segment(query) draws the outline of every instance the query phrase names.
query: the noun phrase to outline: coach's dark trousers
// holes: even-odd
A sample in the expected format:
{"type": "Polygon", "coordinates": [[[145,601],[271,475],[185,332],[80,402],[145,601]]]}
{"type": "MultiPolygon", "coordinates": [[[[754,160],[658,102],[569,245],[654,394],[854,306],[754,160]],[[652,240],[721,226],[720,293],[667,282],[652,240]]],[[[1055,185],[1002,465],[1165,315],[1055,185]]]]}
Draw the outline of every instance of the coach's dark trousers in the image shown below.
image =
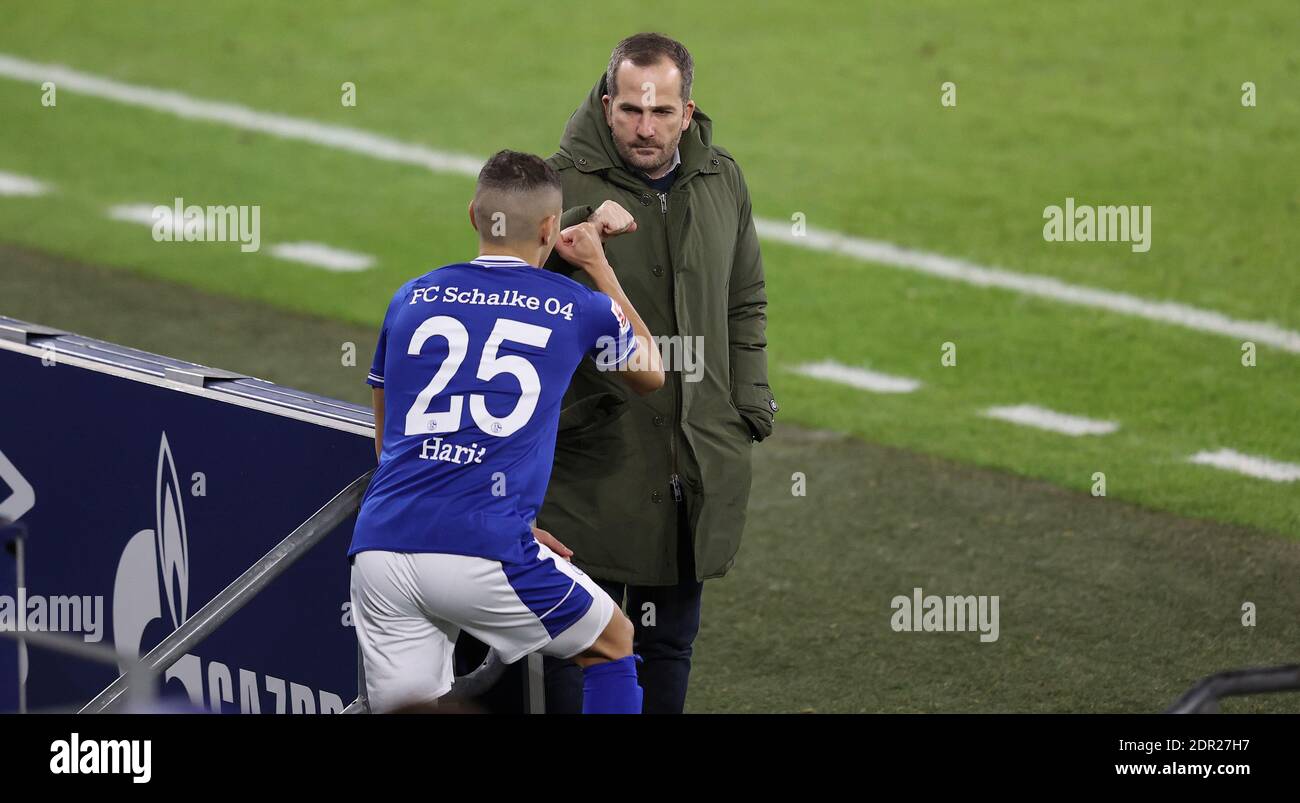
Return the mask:
{"type": "MultiPolygon", "coordinates": [[[[703,583],[696,580],[689,529],[679,528],[679,566],[683,580],[674,586],[639,586],[608,582],[593,578],[617,603],[623,601],[626,593],[626,612],[634,625],[634,651],[644,660],[638,667],[638,678],[643,691],[643,714],[682,714],[687,692],[693,645],[699,629],[703,583]]],[[[582,713],[583,679],[581,669],[571,661],[547,657],[545,661],[546,709],[548,713],[582,713]]]]}

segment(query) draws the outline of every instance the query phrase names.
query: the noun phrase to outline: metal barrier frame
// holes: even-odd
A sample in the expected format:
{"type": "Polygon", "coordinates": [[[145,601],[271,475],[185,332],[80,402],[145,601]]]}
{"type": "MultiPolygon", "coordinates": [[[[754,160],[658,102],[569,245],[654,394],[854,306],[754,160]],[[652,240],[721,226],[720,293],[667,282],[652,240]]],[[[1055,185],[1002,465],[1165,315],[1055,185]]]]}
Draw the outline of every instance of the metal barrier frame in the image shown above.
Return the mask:
{"type": "MultiPolygon", "coordinates": [[[[103,713],[145,710],[155,697],[158,677],[246,605],[251,599],[333,531],[343,521],[357,511],[374,471],[369,471],[353,481],[143,657],[132,662],[108,646],[87,644],[59,633],[0,631],[1,635],[19,642],[20,682],[19,713],[26,713],[25,686],[20,667],[25,663],[27,644],[114,666],[126,663],[129,668],[77,713],[103,713]]],[[[490,650],[481,665],[472,672],[457,679],[444,701],[464,701],[483,693],[498,681],[506,666],[494,650],[490,650]]],[[[524,696],[530,712],[541,713],[540,659],[530,664],[524,696]]],[[[364,668],[358,647],[358,698],[341,713],[370,713],[366,697],[364,668]]],[[[23,586],[24,572],[22,543],[27,531],[22,524],[12,525],[19,533],[14,540],[19,587],[23,586]]]]}
{"type": "MultiPolygon", "coordinates": [[[[164,672],[249,602],[252,598],[337,527],[340,523],[357,510],[374,470],[357,478],[224,589],[140,660],[145,670],[156,675],[164,672]]],[[[79,713],[104,713],[116,708],[128,687],[128,678],[123,674],[82,709],[79,713]]]]}
{"type": "MultiPolygon", "coordinates": [[[[0,631],[0,635],[19,642],[19,713],[26,713],[25,686],[20,667],[25,663],[27,644],[114,666],[127,664],[129,668],[77,713],[106,713],[146,710],[156,697],[157,678],[248,603],[251,599],[336,528],[344,520],[357,511],[374,471],[370,471],[353,481],[142,658],[132,661],[106,645],[88,644],[60,633],[0,631]]],[[[490,650],[481,665],[467,675],[457,678],[451,691],[441,699],[460,702],[482,694],[498,681],[506,667],[495,650],[490,650]]],[[[540,655],[530,663],[524,698],[530,713],[541,713],[540,655]]],[[[363,665],[358,647],[358,698],[342,711],[346,714],[369,713],[363,665]]],[[[19,534],[14,540],[19,588],[23,586],[24,574],[22,543],[27,531],[23,525],[0,523],[18,530],[19,534]]]]}
{"type": "MultiPolygon", "coordinates": [[[[26,686],[23,676],[28,644],[90,660],[129,668],[82,709],[80,713],[111,712],[151,699],[159,676],[243,607],[252,598],[357,510],[374,472],[373,468],[353,481],[142,658],[131,660],[110,647],[89,644],[60,634],[0,631],[0,635],[19,642],[19,714],[26,711],[26,686]],[[148,690],[146,697],[137,697],[138,685],[148,690]]],[[[267,409],[268,394],[274,391],[277,414],[363,435],[374,434],[369,416],[354,405],[277,386],[245,376],[72,334],[63,330],[0,316],[0,347],[35,356],[44,348],[53,349],[62,363],[199,394],[256,409],[267,409]]],[[[483,663],[470,674],[457,678],[445,701],[463,701],[483,693],[499,679],[506,667],[491,649],[483,663]]],[[[524,678],[525,709],[532,713],[544,713],[544,691],[541,655],[529,655],[524,678]]],[[[0,521],[0,527],[13,527],[19,535],[13,540],[19,587],[25,587],[24,540],[28,532],[22,522],[0,521]]],[[[363,665],[358,646],[358,697],[343,713],[368,712],[363,665]]]]}
{"type": "Polygon", "coordinates": [[[1219,713],[1219,700],[1225,697],[1292,691],[1300,691],[1300,663],[1283,666],[1226,671],[1211,675],[1201,680],[1179,698],[1165,713],[1173,714],[1219,713]]]}

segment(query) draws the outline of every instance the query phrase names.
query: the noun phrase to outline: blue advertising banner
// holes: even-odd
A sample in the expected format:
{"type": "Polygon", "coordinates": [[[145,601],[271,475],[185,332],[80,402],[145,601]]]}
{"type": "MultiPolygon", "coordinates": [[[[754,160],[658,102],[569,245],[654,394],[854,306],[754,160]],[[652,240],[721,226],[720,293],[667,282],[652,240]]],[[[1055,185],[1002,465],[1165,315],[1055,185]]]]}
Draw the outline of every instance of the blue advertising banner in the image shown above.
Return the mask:
{"type": "MultiPolygon", "coordinates": [[[[247,379],[83,338],[15,335],[0,338],[0,515],[25,526],[25,587],[17,588],[15,554],[0,552],[0,627],[48,630],[107,645],[132,658],[143,655],[354,479],[374,466],[370,413],[360,408],[247,379]]],[[[346,551],[354,521],[351,517],[167,672],[163,692],[205,709],[224,712],[322,713],[339,711],[356,697],[356,641],[351,627],[346,551]]],[[[80,708],[117,677],[115,669],[29,646],[26,680],[28,710],[80,708]]],[[[16,642],[0,638],[0,712],[17,709],[19,665],[16,642]]]]}

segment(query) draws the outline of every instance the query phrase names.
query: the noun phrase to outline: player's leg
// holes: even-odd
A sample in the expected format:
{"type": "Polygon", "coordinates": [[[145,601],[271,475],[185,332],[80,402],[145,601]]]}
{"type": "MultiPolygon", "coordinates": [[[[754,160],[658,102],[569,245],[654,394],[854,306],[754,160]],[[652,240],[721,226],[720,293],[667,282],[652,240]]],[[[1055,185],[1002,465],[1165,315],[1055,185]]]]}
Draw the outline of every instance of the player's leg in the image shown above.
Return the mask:
{"type": "MultiPolygon", "coordinates": [[[[543,663],[545,679],[546,709],[547,714],[581,714],[583,707],[583,691],[584,681],[582,668],[571,659],[564,659],[545,655],[543,663]]],[[[593,579],[612,598],[616,609],[621,609],[625,588],[624,584],[593,579]]]]}
{"type": "Polygon", "coordinates": [[[377,551],[362,551],[353,558],[350,594],[354,627],[361,650],[366,679],[366,692],[372,713],[380,713],[432,704],[450,689],[454,679],[452,656],[458,629],[450,623],[429,615],[412,593],[416,585],[416,565],[410,554],[377,551]]]}
{"type": "Polygon", "coordinates": [[[422,587],[422,596],[430,607],[497,651],[505,663],[512,663],[532,652],[563,659],[581,658],[589,666],[584,669],[584,712],[639,712],[640,697],[631,650],[632,627],[611,599],[591,578],[535,540],[528,545],[523,560],[507,562],[447,555],[442,558],[463,561],[463,567],[436,586],[422,587]],[[593,696],[585,693],[594,684],[593,696]]]}
{"type": "Polygon", "coordinates": [[[616,607],[608,624],[591,646],[573,657],[573,662],[583,669],[583,713],[641,713],[643,696],[637,677],[637,658],[632,652],[634,628],[630,620],[616,607]]]}
{"type": "Polygon", "coordinates": [[[543,620],[549,620],[548,628],[557,634],[542,650],[543,654],[569,659],[581,668],[583,679],[582,712],[586,714],[607,713],[641,713],[642,693],[637,680],[637,659],[633,653],[634,627],[610,595],[592,578],[539,543],[539,558],[548,569],[570,579],[573,584],[564,603],[544,613],[543,620]],[[586,614],[577,616],[581,607],[589,604],[586,614]],[[597,623],[603,623],[595,633],[597,623]]]}
{"type": "Polygon", "coordinates": [[[604,629],[590,646],[571,658],[572,662],[583,669],[601,663],[616,661],[632,656],[634,629],[632,623],[621,611],[616,609],[604,629]]]}

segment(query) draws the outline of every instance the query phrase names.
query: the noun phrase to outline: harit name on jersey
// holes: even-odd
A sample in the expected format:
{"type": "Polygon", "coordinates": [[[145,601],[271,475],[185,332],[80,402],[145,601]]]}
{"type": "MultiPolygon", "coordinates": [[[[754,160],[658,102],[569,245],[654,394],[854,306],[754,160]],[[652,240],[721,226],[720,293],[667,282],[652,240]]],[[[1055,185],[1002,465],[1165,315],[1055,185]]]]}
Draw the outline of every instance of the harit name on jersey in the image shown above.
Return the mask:
{"type": "Polygon", "coordinates": [[[486,451],[485,447],[481,448],[475,443],[468,447],[449,443],[444,443],[441,437],[424,439],[421,449],[420,459],[448,462],[460,465],[472,463],[481,463],[486,451]]]}

